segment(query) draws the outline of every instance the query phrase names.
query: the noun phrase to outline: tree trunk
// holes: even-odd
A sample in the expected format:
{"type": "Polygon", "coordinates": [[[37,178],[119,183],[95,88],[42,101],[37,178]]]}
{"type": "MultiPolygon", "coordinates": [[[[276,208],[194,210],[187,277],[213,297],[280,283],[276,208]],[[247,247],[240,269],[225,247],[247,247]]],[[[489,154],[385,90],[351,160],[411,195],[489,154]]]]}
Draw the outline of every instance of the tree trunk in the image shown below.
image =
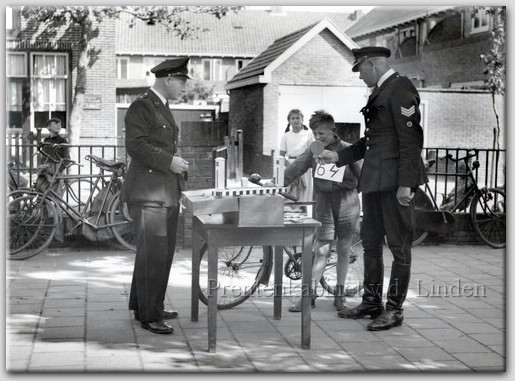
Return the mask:
{"type": "MultiPolygon", "coordinates": [[[[77,146],[80,142],[81,130],[81,118],[84,105],[84,101],[87,84],[87,73],[90,57],[90,44],[93,22],[92,20],[91,9],[86,15],[82,23],[82,29],[81,33],[79,57],[77,67],[77,76],[70,118],[70,143],[77,146]]],[[[72,152],[76,152],[78,150],[72,150],[72,152]]]]}
{"type": "Polygon", "coordinates": [[[493,130],[493,148],[494,152],[493,153],[495,160],[492,158],[491,162],[490,175],[490,186],[493,187],[495,186],[494,181],[495,175],[494,177],[494,172],[498,167],[499,156],[496,151],[500,150],[500,125],[498,113],[496,109],[495,92],[492,92],[492,100],[493,108],[496,119],[496,125],[493,130]]]}

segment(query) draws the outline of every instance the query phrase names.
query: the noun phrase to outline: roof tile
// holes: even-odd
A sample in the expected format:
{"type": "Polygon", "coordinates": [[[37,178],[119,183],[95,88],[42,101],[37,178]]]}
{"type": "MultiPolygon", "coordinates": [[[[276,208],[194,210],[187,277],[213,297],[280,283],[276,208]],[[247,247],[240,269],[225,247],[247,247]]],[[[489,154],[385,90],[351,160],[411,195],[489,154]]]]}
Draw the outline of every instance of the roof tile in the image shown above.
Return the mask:
{"type": "Polygon", "coordinates": [[[208,56],[255,57],[280,37],[314,24],[327,17],[341,30],[346,30],[353,22],[346,13],[313,12],[288,12],[283,15],[273,15],[269,11],[247,10],[243,9],[236,13],[231,13],[220,19],[208,14],[184,13],[183,17],[185,21],[204,27],[208,31],[198,31],[197,37],[182,39],[172,33],[167,31],[163,25],[147,25],[144,21],[137,20],[133,28],[128,27],[130,16],[123,14],[117,22],[116,44],[117,54],[133,54],[183,56],[208,56]]]}

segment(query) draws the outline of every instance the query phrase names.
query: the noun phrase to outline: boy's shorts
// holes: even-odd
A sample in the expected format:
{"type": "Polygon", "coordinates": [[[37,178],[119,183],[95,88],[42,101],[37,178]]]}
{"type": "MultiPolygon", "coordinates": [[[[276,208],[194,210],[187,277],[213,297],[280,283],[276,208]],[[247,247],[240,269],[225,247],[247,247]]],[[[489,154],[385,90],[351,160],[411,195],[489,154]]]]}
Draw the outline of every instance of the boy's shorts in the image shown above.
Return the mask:
{"type": "Polygon", "coordinates": [[[316,196],[316,219],[320,221],[322,225],[317,228],[316,233],[317,240],[331,241],[337,238],[343,238],[347,237],[350,239],[357,230],[360,212],[360,203],[357,190],[342,190],[341,192],[319,193],[316,196]]]}

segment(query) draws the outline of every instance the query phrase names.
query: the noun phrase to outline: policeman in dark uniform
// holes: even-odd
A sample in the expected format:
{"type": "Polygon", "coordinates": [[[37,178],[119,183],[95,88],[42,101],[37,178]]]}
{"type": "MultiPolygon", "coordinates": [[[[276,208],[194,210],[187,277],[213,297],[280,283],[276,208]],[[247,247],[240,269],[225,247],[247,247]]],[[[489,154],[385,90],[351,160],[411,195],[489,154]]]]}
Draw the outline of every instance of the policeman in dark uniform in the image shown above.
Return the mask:
{"type": "Polygon", "coordinates": [[[361,234],[364,250],[364,291],[361,304],[353,308],[340,311],[338,315],[344,318],[358,318],[369,316],[374,320],[367,326],[368,330],[386,330],[402,324],[403,318],[403,310],[402,306],[407,294],[410,279],[411,257],[411,247],[413,236],[414,212],[412,200],[415,190],[428,180],[421,156],[423,144],[423,131],[420,124],[419,95],[416,89],[408,78],[401,76],[389,67],[387,59],[390,55],[390,50],[382,47],[364,47],[352,51],[355,58],[352,70],[360,72],[360,78],[373,90],[366,105],[361,111],[364,115],[366,128],[364,137],[352,146],[338,152],[323,151],[318,160],[323,163],[335,163],[341,166],[364,158],[359,184],[359,188],[362,192],[363,216],[361,234]],[[385,308],[382,302],[384,268],[382,255],[384,235],[394,258],[385,308]]]}
{"type": "Polygon", "coordinates": [[[177,99],[184,90],[188,75],[188,58],[167,60],[150,70],[156,77],[155,83],[147,92],[132,103],[125,117],[126,135],[126,148],[131,159],[130,164],[122,190],[122,200],[128,204],[130,216],[133,220],[137,248],[129,304],[129,309],[134,311],[135,318],[140,321],[142,327],[155,333],[170,334],[174,329],[163,320],[177,318],[178,312],[164,310],[164,300],[175,249],[177,224],[179,212],[179,202],[188,168],[188,162],[176,155],[177,149],[178,127],[169,108],[167,99],[177,99]]]}

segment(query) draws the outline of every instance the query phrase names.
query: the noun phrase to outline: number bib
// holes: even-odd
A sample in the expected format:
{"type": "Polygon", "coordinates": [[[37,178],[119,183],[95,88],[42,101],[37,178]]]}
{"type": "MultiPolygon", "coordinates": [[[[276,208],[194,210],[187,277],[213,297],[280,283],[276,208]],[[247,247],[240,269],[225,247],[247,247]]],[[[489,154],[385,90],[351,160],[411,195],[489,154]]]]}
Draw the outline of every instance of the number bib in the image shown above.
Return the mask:
{"type": "Polygon", "coordinates": [[[341,183],[343,179],[345,172],[346,166],[338,167],[334,164],[328,164],[320,165],[322,164],[317,164],[314,177],[320,179],[341,183]]]}

